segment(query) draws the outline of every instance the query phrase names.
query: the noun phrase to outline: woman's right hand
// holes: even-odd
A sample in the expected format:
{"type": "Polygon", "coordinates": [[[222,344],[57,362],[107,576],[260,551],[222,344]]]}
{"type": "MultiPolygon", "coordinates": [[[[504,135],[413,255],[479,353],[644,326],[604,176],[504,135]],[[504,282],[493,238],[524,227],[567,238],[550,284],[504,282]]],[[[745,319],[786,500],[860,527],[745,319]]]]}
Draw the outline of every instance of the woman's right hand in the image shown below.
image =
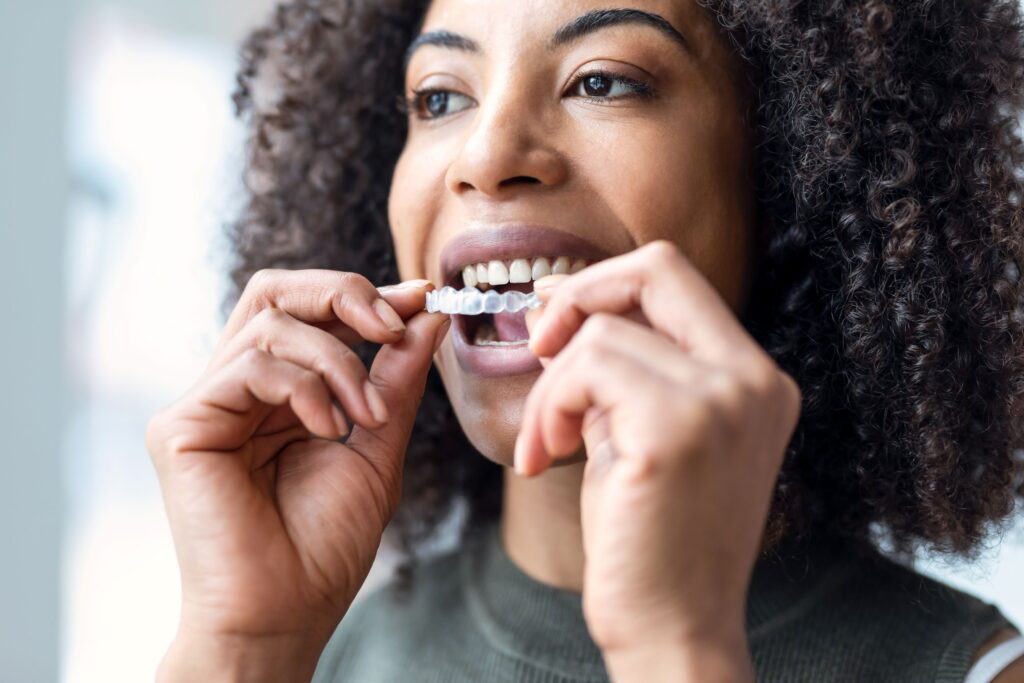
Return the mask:
{"type": "Polygon", "coordinates": [[[251,278],[229,320],[205,373],[185,395],[152,417],[147,428],[147,445],[158,475],[181,572],[182,610],[178,634],[160,668],[162,680],[217,680],[228,673],[258,680],[309,680],[320,652],[370,571],[385,528],[399,502],[404,455],[433,354],[448,329],[448,316],[423,312],[427,280],[378,289],[360,275],[326,270],[263,270],[251,278]],[[351,348],[363,340],[383,344],[368,372],[351,348]],[[334,400],[354,424],[349,426],[334,400]]]}

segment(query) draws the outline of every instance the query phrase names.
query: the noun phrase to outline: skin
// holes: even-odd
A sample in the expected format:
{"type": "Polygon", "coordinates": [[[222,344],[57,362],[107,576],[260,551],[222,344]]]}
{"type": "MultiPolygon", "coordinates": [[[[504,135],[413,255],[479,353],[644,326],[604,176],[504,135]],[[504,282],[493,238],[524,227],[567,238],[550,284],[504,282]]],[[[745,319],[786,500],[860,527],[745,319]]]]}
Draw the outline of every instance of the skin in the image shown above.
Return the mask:
{"type": "MultiPolygon", "coordinates": [[[[442,28],[474,39],[484,51],[476,56],[431,46],[417,50],[406,72],[406,88],[443,87],[475,102],[460,101],[448,117],[424,122],[412,115],[407,141],[393,177],[389,213],[401,276],[441,281],[439,255],[444,244],[468,226],[511,220],[544,222],[584,236],[616,254],[657,239],[670,239],[691,257],[735,310],[742,306],[753,260],[751,243],[753,200],[748,184],[750,139],[742,121],[734,57],[715,33],[707,15],[688,2],[650,1],[622,5],[661,14],[683,33],[691,47],[687,53],[651,27],[637,25],[612,27],[551,54],[545,45],[558,26],[588,11],[608,7],[605,2],[480,2],[472,0],[436,0],[426,15],[423,33],[442,28]],[[575,77],[600,67],[656,85],[658,95],[654,101],[625,97],[596,103],[565,95],[575,77]]],[[[436,361],[450,398],[468,437],[483,455],[501,464],[510,465],[523,402],[538,373],[511,378],[482,379],[459,371],[450,341],[443,345],[436,361]]]]}
{"type": "Polygon", "coordinates": [[[203,375],[187,393],[151,418],[146,440],[162,489],[181,570],[183,603],[179,631],[160,667],[159,680],[308,680],[326,642],[365,579],[400,494],[404,454],[429,364],[436,362],[465,433],[484,456],[507,467],[501,539],[513,560],[536,579],[583,592],[586,620],[615,681],[754,680],[742,624],[744,597],[781,458],[799,415],[800,391],[738,324],[755,264],[751,145],[735,59],[705,14],[689,2],[632,0],[624,6],[658,13],[685,35],[687,52],[649,27],[617,25],[550,54],[545,40],[561,24],[602,4],[595,2],[436,0],[425,19],[424,31],[441,28],[469,36],[486,49],[477,56],[431,46],[417,51],[406,74],[406,87],[443,87],[466,97],[467,108],[435,123],[411,119],[408,139],[394,176],[389,211],[403,287],[377,288],[360,276],[330,271],[262,271],[248,284],[203,375]],[[425,291],[441,279],[438,254],[446,241],[472,226],[507,220],[539,221],[582,234],[618,255],[570,277],[552,277],[535,285],[546,306],[528,316],[532,348],[544,365],[543,373],[487,380],[462,372],[453,354],[444,315],[422,313],[425,291]],[[650,81],[655,98],[594,102],[565,94],[572,77],[598,66],[650,81]],[[370,369],[361,366],[350,348],[364,338],[384,345],[370,369]],[[743,501],[723,516],[720,500],[743,501]]]}

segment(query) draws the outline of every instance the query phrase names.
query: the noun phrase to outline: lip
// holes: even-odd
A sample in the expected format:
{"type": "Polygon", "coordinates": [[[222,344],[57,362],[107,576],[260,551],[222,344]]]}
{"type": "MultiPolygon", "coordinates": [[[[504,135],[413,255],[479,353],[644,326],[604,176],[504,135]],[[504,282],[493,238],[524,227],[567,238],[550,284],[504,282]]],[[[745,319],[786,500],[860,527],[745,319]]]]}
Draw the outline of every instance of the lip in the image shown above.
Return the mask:
{"type": "Polygon", "coordinates": [[[440,256],[442,283],[449,286],[466,265],[494,260],[509,260],[522,257],[547,256],[564,256],[594,261],[609,258],[612,253],[581,236],[545,225],[522,223],[511,223],[499,226],[467,230],[451,239],[443,248],[440,256]]]}
{"type": "Polygon", "coordinates": [[[514,346],[477,346],[472,344],[466,334],[465,316],[452,315],[453,322],[450,335],[457,361],[464,372],[486,377],[497,377],[517,375],[542,370],[542,364],[526,344],[514,346]]]}
{"type": "MultiPolygon", "coordinates": [[[[539,256],[564,256],[596,261],[611,257],[609,251],[582,237],[550,226],[527,223],[510,223],[501,225],[467,230],[451,239],[442,250],[440,258],[443,285],[451,285],[464,266],[473,263],[539,256]]],[[[526,344],[514,346],[476,346],[467,338],[465,317],[453,314],[452,342],[457,361],[465,372],[484,377],[497,377],[517,375],[541,370],[543,366],[526,344]]]]}

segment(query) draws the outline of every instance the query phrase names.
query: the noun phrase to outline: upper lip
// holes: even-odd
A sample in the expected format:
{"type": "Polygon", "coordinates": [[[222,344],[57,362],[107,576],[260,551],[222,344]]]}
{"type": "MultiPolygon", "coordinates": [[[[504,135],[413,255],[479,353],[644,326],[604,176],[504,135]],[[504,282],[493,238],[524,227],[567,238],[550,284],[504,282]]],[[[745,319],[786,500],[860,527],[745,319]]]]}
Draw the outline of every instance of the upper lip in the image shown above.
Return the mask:
{"type": "Polygon", "coordinates": [[[467,265],[495,260],[507,260],[545,256],[564,256],[595,261],[613,256],[608,250],[578,235],[549,226],[529,223],[508,223],[500,225],[467,230],[452,238],[442,249],[440,259],[443,284],[450,285],[467,265]]]}

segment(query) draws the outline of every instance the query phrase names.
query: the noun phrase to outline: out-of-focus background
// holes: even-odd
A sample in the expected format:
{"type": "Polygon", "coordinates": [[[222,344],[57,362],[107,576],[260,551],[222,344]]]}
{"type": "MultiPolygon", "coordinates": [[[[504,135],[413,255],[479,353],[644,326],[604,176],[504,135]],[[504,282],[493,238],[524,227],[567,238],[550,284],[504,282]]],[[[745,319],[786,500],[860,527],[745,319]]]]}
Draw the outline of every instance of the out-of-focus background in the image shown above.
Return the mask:
{"type": "MultiPolygon", "coordinates": [[[[271,0],[47,0],[43,2],[0,1],[0,238],[3,332],[0,342],[0,381],[5,389],[0,418],[4,443],[0,503],[0,682],[133,682],[150,680],[176,626],[179,592],[174,553],[143,437],[148,417],[182,393],[201,374],[220,330],[219,306],[225,287],[222,227],[239,205],[242,132],[233,118],[230,98],[238,45],[244,33],[271,10],[271,0]]],[[[1024,524],[970,567],[925,560],[920,568],[998,604],[1020,625],[1024,622],[1024,524]]]]}

